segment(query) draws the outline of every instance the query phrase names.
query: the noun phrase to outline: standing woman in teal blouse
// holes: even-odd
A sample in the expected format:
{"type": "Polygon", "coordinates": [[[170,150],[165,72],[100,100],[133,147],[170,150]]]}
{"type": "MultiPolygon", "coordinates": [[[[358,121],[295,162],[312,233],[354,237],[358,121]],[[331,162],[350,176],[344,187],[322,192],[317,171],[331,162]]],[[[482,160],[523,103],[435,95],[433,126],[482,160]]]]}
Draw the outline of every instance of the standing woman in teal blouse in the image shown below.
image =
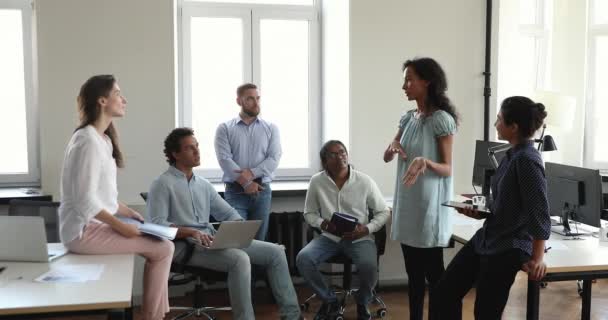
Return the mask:
{"type": "Polygon", "coordinates": [[[396,186],[394,196],[391,238],[401,243],[408,280],[408,289],[410,313],[410,320],[422,320],[426,284],[425,279],[429,282],[429,319],[432,319],[431,310],[435,299],[433,290],[444,272],[443,248],[447,246],[452,232],[449,212],[449,208],[441,206],[443,202],[450,200],[453,192],[452,171],[452,158],[453,138],[457,128],[458,116],[454,107],[446,95],[447,82],[445,74],[438,62],[430,58],[416,58],[403,63],[404,79],[403,89],[409,101],[415,100],[418,108],[408,111],[401,117],[397,133],[384,153],[384,162],[390,162],[397,156],[398,161],[396,186]]]}

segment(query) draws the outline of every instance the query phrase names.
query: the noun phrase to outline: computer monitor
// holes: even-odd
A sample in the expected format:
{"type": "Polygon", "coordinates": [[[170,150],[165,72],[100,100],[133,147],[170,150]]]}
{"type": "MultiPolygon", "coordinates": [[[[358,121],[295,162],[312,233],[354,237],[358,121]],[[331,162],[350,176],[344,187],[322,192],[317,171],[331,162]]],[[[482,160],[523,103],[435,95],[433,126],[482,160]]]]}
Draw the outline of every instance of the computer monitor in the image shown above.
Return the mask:
{"type": "Polygon", "coordinates": [[[547,180],[547,190],[550,214],[553,216],[561,216],[565,229],[569,228],[568,224],[568,220],[574,220],[597,228],[601,227],[600,221],[602,194],[602,187],[601,178],[599,170],[578,167],[548,162],[545,162],[545,172],[547,180]]]}
{"type": "MultiPolygon", "coordinates": [[[[490,141],[476,140],[475,157],[473,168],[472,185],[482,187],[482,194],[488,197],[490,190],[490,177],[494,174],[495,169],[489,156],[489,148],[505,145],[505,143],[494,142],[490,141]]],[[[499,164],[505,154],[504,152],[499,152],[494,155],[499,164]]]]}

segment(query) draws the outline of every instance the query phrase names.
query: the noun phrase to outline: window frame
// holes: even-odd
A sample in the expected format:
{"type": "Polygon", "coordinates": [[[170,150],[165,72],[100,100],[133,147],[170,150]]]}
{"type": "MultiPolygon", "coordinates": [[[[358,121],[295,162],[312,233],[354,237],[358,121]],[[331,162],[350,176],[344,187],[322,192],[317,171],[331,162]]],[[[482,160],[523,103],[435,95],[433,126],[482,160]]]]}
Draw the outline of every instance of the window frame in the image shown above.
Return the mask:
{"type": "MultiPolygon", "coordinates": [[[[596,168],[604,172],[608,172],[608,158],[604,161],[594,161],[595,150],[594,146],[597,138],[602,138],[595,135],[595,122],[596,118],[595,113],[596,108],[600,108],[596,104],[594,91],[597,72],[595,62],[597,51],[597,41],[599,37],[608,37],[608,23],[604,24],[596,24],[590,16],[588,27],[588,34],[587,77],[585,107],[585,120],[584,143],[583,162],[585,167],[596,168]]],[[[588,9],[593,10],[595,5],[596,0],[592,0],[588,9]]]]}
{"type": "Polygon", "coordinates": [[[37,102],[36,69],[36,61],[34,57],[35,48],[34,17],[34,12],[33,3],[28,0],[5,0],[0,3],[0,9],[7,9],[20,10],[22,19],[22,39],[23,49],[25,106],[28,160],[28,173],[6,174],[0,173],[0,187],[29,186],[40,186],[39,134],[37,102]]]}
{"type": "MultiPolygon", "coordinates": [[[[549,49],[552,44],[551,14],[550,13],[553,9],[553,0],[535,0],[535,23],[525,23],[517,22],[517,33],[518,37],[530,37],[534,39],[535,47],[534,58],[536,65],[534,84],[532,91],[539,90],[544,90],[551,87],[551,78],[550,67],[552,58],[549,49]]],[[[495,108],[495,116],[499,112],[501,101],[509,95],[502,97],[502,90],[498,87],[501,81],[497,81],[497,91],[495,108]]],[[[494,140],[498,140],[498,133],[494,130],[494,140]]],[[[498,14],[500,17],[500,8],[498,14]]],[[[497,52],[499,57],[501,53],[497,52]]],[[[500,32],[497,36],[500,37],[500,32]]]]}
{"type": "Polygon", "coordinates": [[[550,52],[549,48],[551,44],[551,29],[549,28],[550,22],[548,18],[552,15],[548,14],[552,9],[552,0],[536,0],[536,23],[532,24],[519,24],[518,30],[520,36],[533,37],[535,42],[536,77],[535,82],[536,90],[545,89],[551,87],[550,78],[550,68],[548,68],[551,62],[550,52]]]}
{"type": "MultiPolygon", "coordinates": [[[[244,38],[243,47],[243,76],[244,82],[248,81],[261,85],[260,60],[260,20],[271,18],[290,20],[309,20],[309,106],[308,110],[309,118],[308,130],[309,134],[308,157],[309,168],[277,168],[274,180],[306,180],[321,169],[317,154],[321,144],[323,111],[321,105],[321,59],[320,2],[315,0],[313,6],[266,4],[253,4],[202,2],[179,0],[178,7],[177,39],[178,63],[178,107],[177,114],[178,126],[191,126],[192,105],[191,96],[192,89],[191,78],[191,70],[186,67],[190,65],[190,22],[192,17],[237,17],[243,19],[243,34],[244,38]]],[[[198,168],[194,171],[211,181],[220,181],[223,174],[222,169],[198,168]]],[[[287,144],[282,134],[282,145],[287,144]]]]}

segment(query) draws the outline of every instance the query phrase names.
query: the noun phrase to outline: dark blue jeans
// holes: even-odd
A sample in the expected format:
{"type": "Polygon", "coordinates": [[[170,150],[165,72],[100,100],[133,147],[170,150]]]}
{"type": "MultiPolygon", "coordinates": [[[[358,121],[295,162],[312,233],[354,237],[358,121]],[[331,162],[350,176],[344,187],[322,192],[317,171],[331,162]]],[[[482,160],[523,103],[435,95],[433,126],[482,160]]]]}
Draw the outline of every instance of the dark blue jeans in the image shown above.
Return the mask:
{"type": "Polygon", "coordinates": [[[237,210],[240,215],[246,220],[261,220],[262,224],[255,237],[256,240],[265,241],[267,233],[269,216],[271,205],[271,196],[272,192],[269,184],[264,182],[261,186],[265,189],[256,195],[249,195],[244,193],[240,185],[232,183],[226,183],[224,196],[226,201],[237,210]]]}

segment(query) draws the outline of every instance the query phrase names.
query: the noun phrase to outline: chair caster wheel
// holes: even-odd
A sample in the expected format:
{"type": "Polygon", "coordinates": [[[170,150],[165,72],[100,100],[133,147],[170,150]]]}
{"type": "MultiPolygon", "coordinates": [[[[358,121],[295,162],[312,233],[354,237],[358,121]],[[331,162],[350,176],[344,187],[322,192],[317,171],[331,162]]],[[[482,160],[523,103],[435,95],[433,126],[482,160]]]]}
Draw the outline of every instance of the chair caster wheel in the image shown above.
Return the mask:
{"type": "Polygon", "coordinates": [[[304,312],[308,311],[308,310],[310,306],[311,305],[307,302],[300,304],[300,307],[301,311],[305,311],[304,312]]]}
{"type": "Polygon", "coordinates": [[[382,309],[377,310],[376,315],[377,313],[377,317],[381,318],[385,318],[387,315],[387,310],[384,308],[380,308],[382,309]]]}

